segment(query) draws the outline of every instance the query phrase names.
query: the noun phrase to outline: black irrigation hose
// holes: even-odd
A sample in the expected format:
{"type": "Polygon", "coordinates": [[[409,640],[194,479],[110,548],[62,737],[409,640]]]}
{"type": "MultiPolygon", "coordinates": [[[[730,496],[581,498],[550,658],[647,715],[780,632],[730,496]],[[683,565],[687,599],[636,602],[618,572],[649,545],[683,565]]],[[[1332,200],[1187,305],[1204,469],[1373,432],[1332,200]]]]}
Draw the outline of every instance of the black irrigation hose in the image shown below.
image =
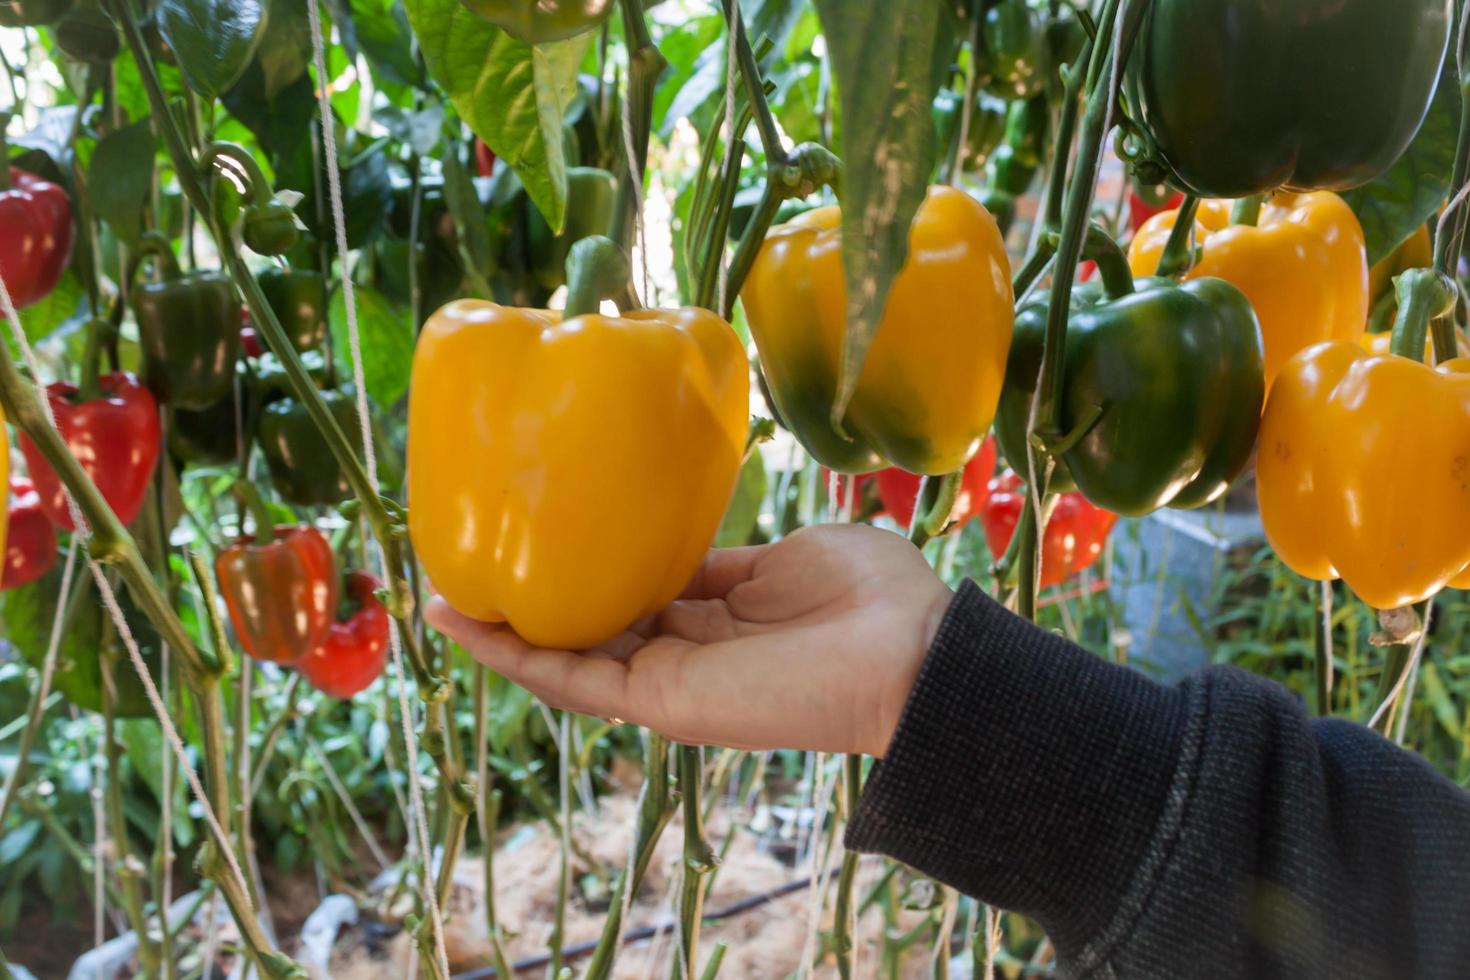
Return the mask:
{"type": "MultiPolygon", "coordinates": [[[[733,917],[747,912],[811,886],[813,880],[809,877],[790,882],[770,892],[749,897],[722,908],[703,914],[703,922],[716,921],[733,917]]],[[[625,932],[622,937],[622,945],[628,945],[652,938],[656,935],[671,933],[679,926],[677,920],[658,926],[644,926],[625,932]]],[[[561,953],[562,962],[566,963],[590,955],[599,944],[595,940],[581,943],[564,948],[561,953]]],[[[550,953],[543,953],[512,963],[512,971],[516,974],[542,968],[550,963],[550,953]]],[[[450,980],[491,980],[499,977],[496,968],[489,967],[455,975],[450,980]]]]}

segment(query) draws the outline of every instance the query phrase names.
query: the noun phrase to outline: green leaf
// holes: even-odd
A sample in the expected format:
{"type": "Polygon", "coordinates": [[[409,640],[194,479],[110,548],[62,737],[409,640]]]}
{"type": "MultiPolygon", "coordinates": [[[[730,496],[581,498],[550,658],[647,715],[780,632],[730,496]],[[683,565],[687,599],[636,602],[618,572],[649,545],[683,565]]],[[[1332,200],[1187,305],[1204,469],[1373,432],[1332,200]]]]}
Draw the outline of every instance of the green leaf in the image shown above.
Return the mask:
{"type": "Polygon", "coordinates": [[[309,155],[309,133],[318,108],[310,75],[305,73],[273,96],[266,95],[267,82],[265,69],[257,58],[251,64],[236,85],[223,95],[222,101],[231,114],[252,132],[263,148],[277,159],[288,158],[299,151],[309,155]]]}
{"type": "Polygon", "coordinates": [[[164,799],[162,750],[163,746],[162,732],[154,719],[130,719],[119,722],[119,733],[129,762],[152,792],[155,800],[161,805],[169,803],[164,799]]]}
{"type": "MultiPolygon", "coordinates": [[[[414,344],[413,332],[406,315],[400,314],[380,292],[364,286],[355,286],[354,291],[365,384],[369,395],[385,409],[395,404],[408,390],[414,344]]],[[[344,294],[338,289],[333,292],[329,309],[329,324],[339,373],[346,378],[352,378],[352,363],[344,294]]]]}
{"type": "Polygon", "coordinates": [[[836,0],[815,0],[829,49],[843,120],[841,155],[844,161],[842,254],[848,289],[847,327],[840,380],[832,412],[834,424],[844,416],[885,309],[889,291],[907,256],[910,224],[924,197],[937,154],[930,107],[947,71],[955,32],[945,5],[929,0],[892,0],[879,4],[854,4],[836,0]]]}
{"type": "Polygon", "coordinates": [[[98,215],[109,224],[120,239],[129,244],[136,244],[143,229],[143,215],[151,194],[155,160],[155,145],[150,119],[144,119],[136,123],[108,133],[99,142],[91,158],[88,181],[92,202],[98,215]]]}
{"type": "Polygon", "coordinates": [[[306,0],[269,0],[268,15],[257,51],[257,58],[264,75],[264,90],[267,99],[274,99],[278,94],[305,74],[312,56],[306,0]]]}
{"type": "Polygon", "coordinates": [[[0,839],[0,866],[11,864],[24,854],[37,837],[42,826],[40,820],[30,820],[6,832],[0,839]]]}
{"type": "Polygon", "coordinates": [[[1402,156],[1388,171],[1369,183],[1341,194],[1358,217],[1365,235],[1370,266],[1386,257],[1437,212],[1449,195],[1461,115],[1460,99],[1452,56],[1447,62],[1434,99],[1416,137],[1402,156]]]}
{"type": "Polygon", "coordinates": [[[41,342],[79,314],[79,307],[83,298],[83,288],[75,273],[68,268],[59,281],[55,289],[43,299],[19,312],[26,337],[33,344],[41,342]]]}
{"type": "Polygon", "coordinates": [[[577,91],[577,68],[593,36],[592,32],[570,40],[533,47],[516,40],[465,8],[458,0],[405,0],[409,18],[432,76],[444,89],[464,122],[518,173],[530,196],[551,227],[559,233],[564,224],[567,193],[566,163],[562,130],[564,113],[577,91]]]}
{"type": "Polygon", "coordinates": [[[768,478],[761,454],[758,450],[751,453],[740,473],[734,497],[727,511],[716,539],[716,546],[722,548],[738,547],[749,543],[758,521],[762,504],[768,488],[768,478]]]}
{"type": "Polygon", "coordinates": [[[504,752],[509,745],[524,729],[526,720],[534,705],[534,698],[527,690],[507,680],[498,674],[491,671],[488,675],[488,708],[486,732],[492,747],[497,752],[504,752]]]}
{"type": "Polygon", "coordinates": [[[158,9],[158,20],[163,37],[175,54],[180,69],[188,85],[206,99],[213,99],[227,91],[241,76],[250,63],[265,18],[265,11],[259,0],[163,0],[158,9]]]}
{"type": "Polygon", "coordinates": [[[373,71],[386,81],[403,85],[422,87],[424,82],[423,74],[415,59],[411,45],[412,37],[403,4],[394,0],[350,0],[332,0],[331,5],[343,46],[351,53],[364,55],[373,71]]]}

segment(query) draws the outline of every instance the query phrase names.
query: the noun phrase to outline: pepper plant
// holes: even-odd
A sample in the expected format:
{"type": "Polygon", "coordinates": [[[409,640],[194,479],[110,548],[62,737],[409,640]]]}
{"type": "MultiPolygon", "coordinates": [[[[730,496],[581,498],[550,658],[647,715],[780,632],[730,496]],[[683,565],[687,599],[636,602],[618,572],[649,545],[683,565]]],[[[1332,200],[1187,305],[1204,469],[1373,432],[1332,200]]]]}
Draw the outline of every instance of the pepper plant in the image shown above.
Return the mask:
{"type": "Polygon", "coordinates": [[[1012,606],[1111,657],[1127,648],[1109,585],[1142,519],[1161,508],[1219,508],[1254,470],[1270,556],[1228,580],[1281,658],[1261,657],[1230,611],[1197,619],[1203,643],[1312,695],[1318,710],[1373,722],[1470,779],[1470,664],[1456,644],[1470,616],[1451,590],[1470,584],[1457,437],[1470,421],[1458,293],[1470,162],[1464,11],[1448,0],[1356,5],[1307,0],[1312,17],[1237,12],[1227,0],[578,0],[0,0],[6,166],[0,168],[0,309],[11,332],[0,366],[0,403],[17,435],[0,610],[10,651],[0,661],[0,947],[14,948],[32,879],[67,913],[90,901],[137,935],[141,973],[182,977],[188,936],[160,915],[180,876],[233,917],[241,955],[264,977],[304,976],[292,945],[273,932],[259,864],[307,864],[410,945],[424,975],[451,977],[444,932],[459,855],[482,851],[489,958],[502,977],[514,968],[494,905],[496,829],[517,820],[541,823],[562,842],[547,958],[553,976],[610,977],[661,835],[682,815],[670,976],[715,976],[723,954],[700,945],[710,888],[735,835],[713,839],[709,814],[763,794],[806,814],[811,924],[798,968],[862,975],[864,917],[882,916],[881,976],[925,950],[943,976],[953,954],[1018,977],[1048,957],[1039,929],[888,866],[869,880],[835,842],[860,796],[867,760],[702,751],[620,723],[546,711],[427,628],[418,611],[430,584],[469,614],[507,622],[535,643],[580,648],[607,640],[678,595],[708,546],[765,542],[820,520],[869,520],[909,535],[947,578],[976,577],[1012,606]],[[582,848],[575,827],[611,782],[615,755],[636,757],[645,773],[627,862],[610,868],[582,848]],[[600,940],[580,952],[566,940],[564,914],[573,903],[607,908],[600,940]],[[387,893],[366,897],[365,851],[390,874],[387,893]],[[1388,540],[1414,542],[1400,565],[1373,561],[1388,540]],[[1294,605],[1258,609],[1261,577],[1294,605]],[[1119,189],[1113,215],[1097,194],[1100,178],[1119,189]]]}

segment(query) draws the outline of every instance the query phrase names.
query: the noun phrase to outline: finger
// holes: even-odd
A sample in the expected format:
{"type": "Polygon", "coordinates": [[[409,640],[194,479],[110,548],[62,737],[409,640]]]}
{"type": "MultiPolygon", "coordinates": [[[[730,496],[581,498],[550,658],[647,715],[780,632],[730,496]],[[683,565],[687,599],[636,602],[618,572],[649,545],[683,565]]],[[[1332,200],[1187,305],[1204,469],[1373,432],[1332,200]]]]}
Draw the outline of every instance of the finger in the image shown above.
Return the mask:
{"type": "Polygon", "coordinates": [[[549,650],[533,647],[505,625],[480,623],[459,613],[437,598],[426,607],[425,616],[431,625],[460,644],[479,662],[530,691],[548,705],[587,714],[617,717],[636,721],[639,716],[628,704],[627,671],[619,658],[605,656],[589,656],[562,650],[549,650]]]}
{"type": "Polygon", "coordinates": [[[770,545],[711,550],[694,577],[681,595],[681,599],[713,599],[722,598],[732,589],[754,577],[757,560],[769,550],[770,545]]]}

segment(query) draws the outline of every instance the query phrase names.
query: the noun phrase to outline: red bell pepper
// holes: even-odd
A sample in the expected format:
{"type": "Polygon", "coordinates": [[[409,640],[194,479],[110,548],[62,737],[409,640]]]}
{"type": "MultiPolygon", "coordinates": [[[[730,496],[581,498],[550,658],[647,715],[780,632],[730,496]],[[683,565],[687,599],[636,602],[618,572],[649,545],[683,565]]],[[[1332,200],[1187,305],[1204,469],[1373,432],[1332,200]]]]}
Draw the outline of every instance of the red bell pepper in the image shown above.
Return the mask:
{"type": "Polygon", "coordinates": [[[259,660],[291,664],[314,652],[326,640],[338,603],[338,583],[335,558],[328,540],[312,527],[274,527],[268,544],[257,544],[254,537],[245,535],[216,558],[216,573],[234,629],[247,654],[259,660]]]}
{"type": "MultiPolygon", "coordinates": [[[[950,518],[952,524],[961,527],[981,512],[990,496],[989,483],[996,468],[998,452],[994,436],[986,440],[978,454],[966,465],[959,494],[950,518]]],[[[902,527],[908,528],[912,523],[922,478],[898,468],[890,468],[877,473],[877,489],[887,514],[902,527]]]]}
{"type": "MultiPolygon", "coordinates": [[[[131,373],[119,372],[100,376],[101,397],[78,402],[79,386],[65,381],[49,384],[47,391],[60,435],[123,525],[131,523],[141,510],[160,451],[161,435],[158,407],[153,395],[131,373]]],[[[55,526],[69,531],[74,530],[63,483],[29,437],[22,434],[21,444],[43,511],[55,526]]]]}
{"type": "Polygon", "coordinates": [[[265,347],[253,323],[253,319],[248,306],[242,306],[242,326],[240,334],[240,349],[248,358],[260,358],[265,352],[265,347]]]}
{"type": "Polygon", "coordinates": [[[1161,194],[1155,194],[1152,201],[1140,193],[1136,187],[1130,186],[1128,200],[1131,228],[1134,233],[1151,217],[1164,211],[1178,208],[1183,200],[1183,192],[1176,192],[1166,197],[1161,194]]]}
{"type": "Polygon", "coordinates": [[[330,626],[325,640],[319,648],[294,665],[314,687],[333,698],[347,700],[369,687],[384,671],[388,654],[391,624],[388,611],[375,593],[383,587],[381,581],[369,573],[358,571],[346,575],[347,597],[357,608],[345,620],[339,619],[330,626]]]}
{"type": "Polygon", "coordinates": [[[57,540],[54,527],[41,508],[40,498],[31,480],[13,478],[10,482],[11,501],[9,506],[3,574],[0,578],[0,592],[15,589],[35,581],[52,569],[57,561],[57,540]]]}
{"type": "MultiPolygon", "coordinates": [[[[1057,585],[1094,564],[1103,552],[1107,538],[1117,521],[1117,515],[1094,506],[1077,492],[1062,494],[1057,501],[1047,526],[1042,553],[1041,588],[1048,588],[1057,585]]],[[[999,558],[1009,549],[1025,505],[1026,490],[1019,476],[1013,470],[1007,470],[989,483],[990,496],[981,514],[988,544],[993,555],[999,558]]]]}
{"type": "Polygon", "coordinates": [[[494,152],[484,141],[477,138],[475,142],[475,153],[478,176],[485,178],[492,177],[496,161],[496,156],[494,152]]]}
{"type": "Polygon", "coordinates": [[[10,189],[0,192],[0,273],[18,310],[42,299],[54,289],[69,261],[73,242],[72,208],[66,190],[12,166],[9,170],[10,189]]]}

